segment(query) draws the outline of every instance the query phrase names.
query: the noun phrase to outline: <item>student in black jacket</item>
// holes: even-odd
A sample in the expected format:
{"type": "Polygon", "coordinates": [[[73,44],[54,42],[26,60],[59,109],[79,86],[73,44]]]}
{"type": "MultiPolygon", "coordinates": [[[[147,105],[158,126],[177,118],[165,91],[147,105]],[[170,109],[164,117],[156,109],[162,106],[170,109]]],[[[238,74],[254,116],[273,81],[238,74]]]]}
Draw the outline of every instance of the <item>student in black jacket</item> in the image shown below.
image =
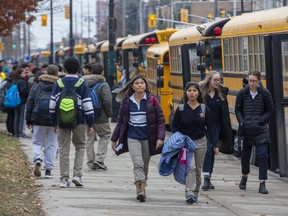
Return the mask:
{"type": "Polygon", "coordinates": [[[250,160],[252,147],[256,145],[256,154],[258,158],[259,162],[259,181],[260,179],[259,193],[264,194],[268,194],[265,184],[265,180],[267,180],[268,158],[268,150],[270,141],[269,128],[269,120],[271,113],[273,110],[273,104],[271,95],[269,91],[260,84],[261,80],[261,73],[258,71],[252,71],[248,73],[248,85],[247,85],[239,91],[236,99],[235,110],[236,117],[239,124],[239,128],[240,135],[244,138],[242,154],[241,158],[242,176],[239,186],[240,190],[245,190],[248,177],[248,175],[250,172],[250,160]]]}

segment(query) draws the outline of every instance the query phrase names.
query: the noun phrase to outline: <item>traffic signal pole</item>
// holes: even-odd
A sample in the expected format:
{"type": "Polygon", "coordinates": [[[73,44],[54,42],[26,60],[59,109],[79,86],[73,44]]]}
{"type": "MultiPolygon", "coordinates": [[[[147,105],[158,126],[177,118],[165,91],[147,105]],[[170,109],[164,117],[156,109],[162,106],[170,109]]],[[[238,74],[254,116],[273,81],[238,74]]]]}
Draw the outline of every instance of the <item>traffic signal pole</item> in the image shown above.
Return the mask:
{"type": "Polygon", "coordinates": [[[51,24],[51,28],[50,32],[51,30],[50,37],[51,35],[50,46],[50,51],[51,53],[49,59],[49,64],[53,64],[54,60],[54,52],[53,48],[54,44],[53,37],[53,0],[50,0],[50,14],[51,24]]]}
{"type": "Polygon", "coordinates": [[[70,50],[70,56],[72,57],[74,53],[73,50],[74,52],[74,45],[73,30],[73,18],[72,20],[73,15],[72,0],[70,0],[70,6],[69,10],[70,16],[69,21],[70,19],[70,38],[69,36],[70,40],[69,42],[70,50]]]}
{"type": "Polygon", "coordinates": [[[115,37],[116,21],[114,17],[114,0],[109,0],[109,17],[108,28],[109,48],[107,59],[108,59],[108,70],[105,75],[110,86],[111,87],[113,86],[114,80],[116,76],[116,53],[114,50],[114,48],[116,41],[115,37]]]}

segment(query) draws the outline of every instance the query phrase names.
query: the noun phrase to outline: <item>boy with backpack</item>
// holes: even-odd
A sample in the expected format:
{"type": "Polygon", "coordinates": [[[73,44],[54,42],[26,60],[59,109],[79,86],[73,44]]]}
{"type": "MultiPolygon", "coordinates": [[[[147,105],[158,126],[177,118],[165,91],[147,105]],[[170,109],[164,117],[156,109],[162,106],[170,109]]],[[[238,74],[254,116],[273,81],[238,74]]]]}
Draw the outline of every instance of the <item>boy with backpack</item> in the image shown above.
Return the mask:
{"type": "Polygon", "coordinates": [[[52,124],[54,128],[58,133],[60,170],[60,188],[65,188],[69,187],[69,157],[71,138],[71,131],[72,133],[72,142],[75,147],[75,153],[72,182],[77,186],[83,186],[82,178],[82,167],[84,158],[86,141],[86,133],[87,129],[85,125],[85,121],[88,125],[88,135],[92,132],[92,128],[94,117],[94,113],[90,95],[89,87],[85,81],[77,76],[77,72],[79,71],[80,67],[79,61],[73,57],[67,58],[64,63],[64,67],[67,71],[67,75],[61,79],[58,80],[54,85],[49,106],[52,124]]]}
{"type": "Polygon", "coordinates": [[[107,151],[108,146],[111,135],[111,128],[109,122],[109,118],[112,114],[112,96],[110,88],[103,75],[104,71],[102,65],[98,64],[93,64],[91,68],[91,74],[81,77],[86,80],[90,88],[93,107],[94,107],[94,117],[93,132],[88,137],[86,149],[87,155],[87,163],[88,167],[92,170],[107,170],[107,166],[103,163],[106,157],[107,151]],[[95,155],[94,147],[94,143],[96,139],[97,133],[100,138],[98,145],[97,153],[95,155]]]}
{"type": "Polygon", "coordinates": [[[57,133],[54,130],[50,121],[49,103],[53,88],[54,84],[58,79],[58,67],[55,65],[49,65],[47,69],[47,73],[39,77],[39,83],[35,84],[31,89],[28,98],[26,106],[26,125],[29,130],[33,125],[33,161],[35,165],[34,172],[35,177],[41,177],[41,168],[42,162],[44,162],[45,178],[52,178],[53,176],[51,172],[54,166],[54,162],[56,155],[58,147],[57,133]],[[45,147],[45,158],[43,155],[43,147],[45,147]]]}

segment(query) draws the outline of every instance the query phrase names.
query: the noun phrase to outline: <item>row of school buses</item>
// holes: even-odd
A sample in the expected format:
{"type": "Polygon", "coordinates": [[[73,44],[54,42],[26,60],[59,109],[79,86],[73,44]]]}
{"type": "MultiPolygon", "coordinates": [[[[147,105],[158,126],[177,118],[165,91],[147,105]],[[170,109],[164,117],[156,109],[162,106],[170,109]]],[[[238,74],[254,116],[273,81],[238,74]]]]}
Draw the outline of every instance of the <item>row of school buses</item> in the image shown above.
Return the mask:
{"type": "MultiPolygon", "coordinates": [[[[244,14],[230,18],[224,18],[211,22],[178,30],[174,29],[161,30],[124,38],[117,38],[115,47],[116,53],[117,70],[129,71],[130,77],[136,73],[142,73],[147,79],[151,86],[152,94],[158,97],[162,107],[167,125],[169,125],[176,109],[182,102],[183,89],[187,82],[204,80],[207,71],[214,70],[221,72],[223,85],[229,88],[228,101],[234,135],[237,134],[238,123],[235,117],[234,106],[237,93],[243,86],[243,80],[247,75],[247,71],[258,70],[262,73],[262,84],[271,91],[275,108],[270,125],[271,139],[270,152],[270,169],[279,172],[280,176],[288,176],[288,6],[274,9],[244,14]]],[[[108,41],[103,41],[87,47],[86,52],[76,54],[82,63],[100,62],[104,65],[106,75],[108,75],[108,41]]],[[[231,146],[225,147],[225,151],[234,147],[231,142],[231,146]]],[[[117,72],[117,81],[122,73],[117,72]]]]}

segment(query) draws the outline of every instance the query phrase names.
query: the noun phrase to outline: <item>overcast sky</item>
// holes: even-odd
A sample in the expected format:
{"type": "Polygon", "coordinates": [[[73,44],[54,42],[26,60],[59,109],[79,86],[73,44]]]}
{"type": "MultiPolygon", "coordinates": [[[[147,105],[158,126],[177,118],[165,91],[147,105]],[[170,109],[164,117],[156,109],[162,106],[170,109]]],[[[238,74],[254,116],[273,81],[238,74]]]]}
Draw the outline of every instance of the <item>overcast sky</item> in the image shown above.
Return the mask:
{"type": "MultiPolygon", "coordinates": [[[[89,3],[90,15],[90,37],[94,36],[96,32],[95,18],[96,0],[73,0],[73,32],[77,31],[79,35],[81,32],[81,3],[82,1],[83,9],[83,23],[82,27],[83,37],[88,37],[88,19],[87,21],[88,13],[88,5],[89,3]],[[75,23],[77,21],[77,28],[76,30],[75,23]],[[92,20],[93,17],[94,23],[92,20]]],[[[32,24],[30,28],[31,34],[31,49],[40,48],[44,49],[50,41],[51,36],[50,35],[50,27],[51,29],[50,20],[51,22],[50,15],[50,11],[46,10],[40,10],[35,15],[37,19],[32,24]],[[41,14],[48,14],[48,27],[41,27],[41,14]]],[[[52,2],[55,3],[56,10],[53,16],[53,25],[54,33],[53,38],[54,42],[61,42],[62,38],[67,36],[69,33],[69,20],[64,18],[64,5],[69,5],[69,0],[57,0],[52,2]]],[[[44,5],[43,8],[49,8],[50,4],[48,1],[48,5],[44,5]]]]}

